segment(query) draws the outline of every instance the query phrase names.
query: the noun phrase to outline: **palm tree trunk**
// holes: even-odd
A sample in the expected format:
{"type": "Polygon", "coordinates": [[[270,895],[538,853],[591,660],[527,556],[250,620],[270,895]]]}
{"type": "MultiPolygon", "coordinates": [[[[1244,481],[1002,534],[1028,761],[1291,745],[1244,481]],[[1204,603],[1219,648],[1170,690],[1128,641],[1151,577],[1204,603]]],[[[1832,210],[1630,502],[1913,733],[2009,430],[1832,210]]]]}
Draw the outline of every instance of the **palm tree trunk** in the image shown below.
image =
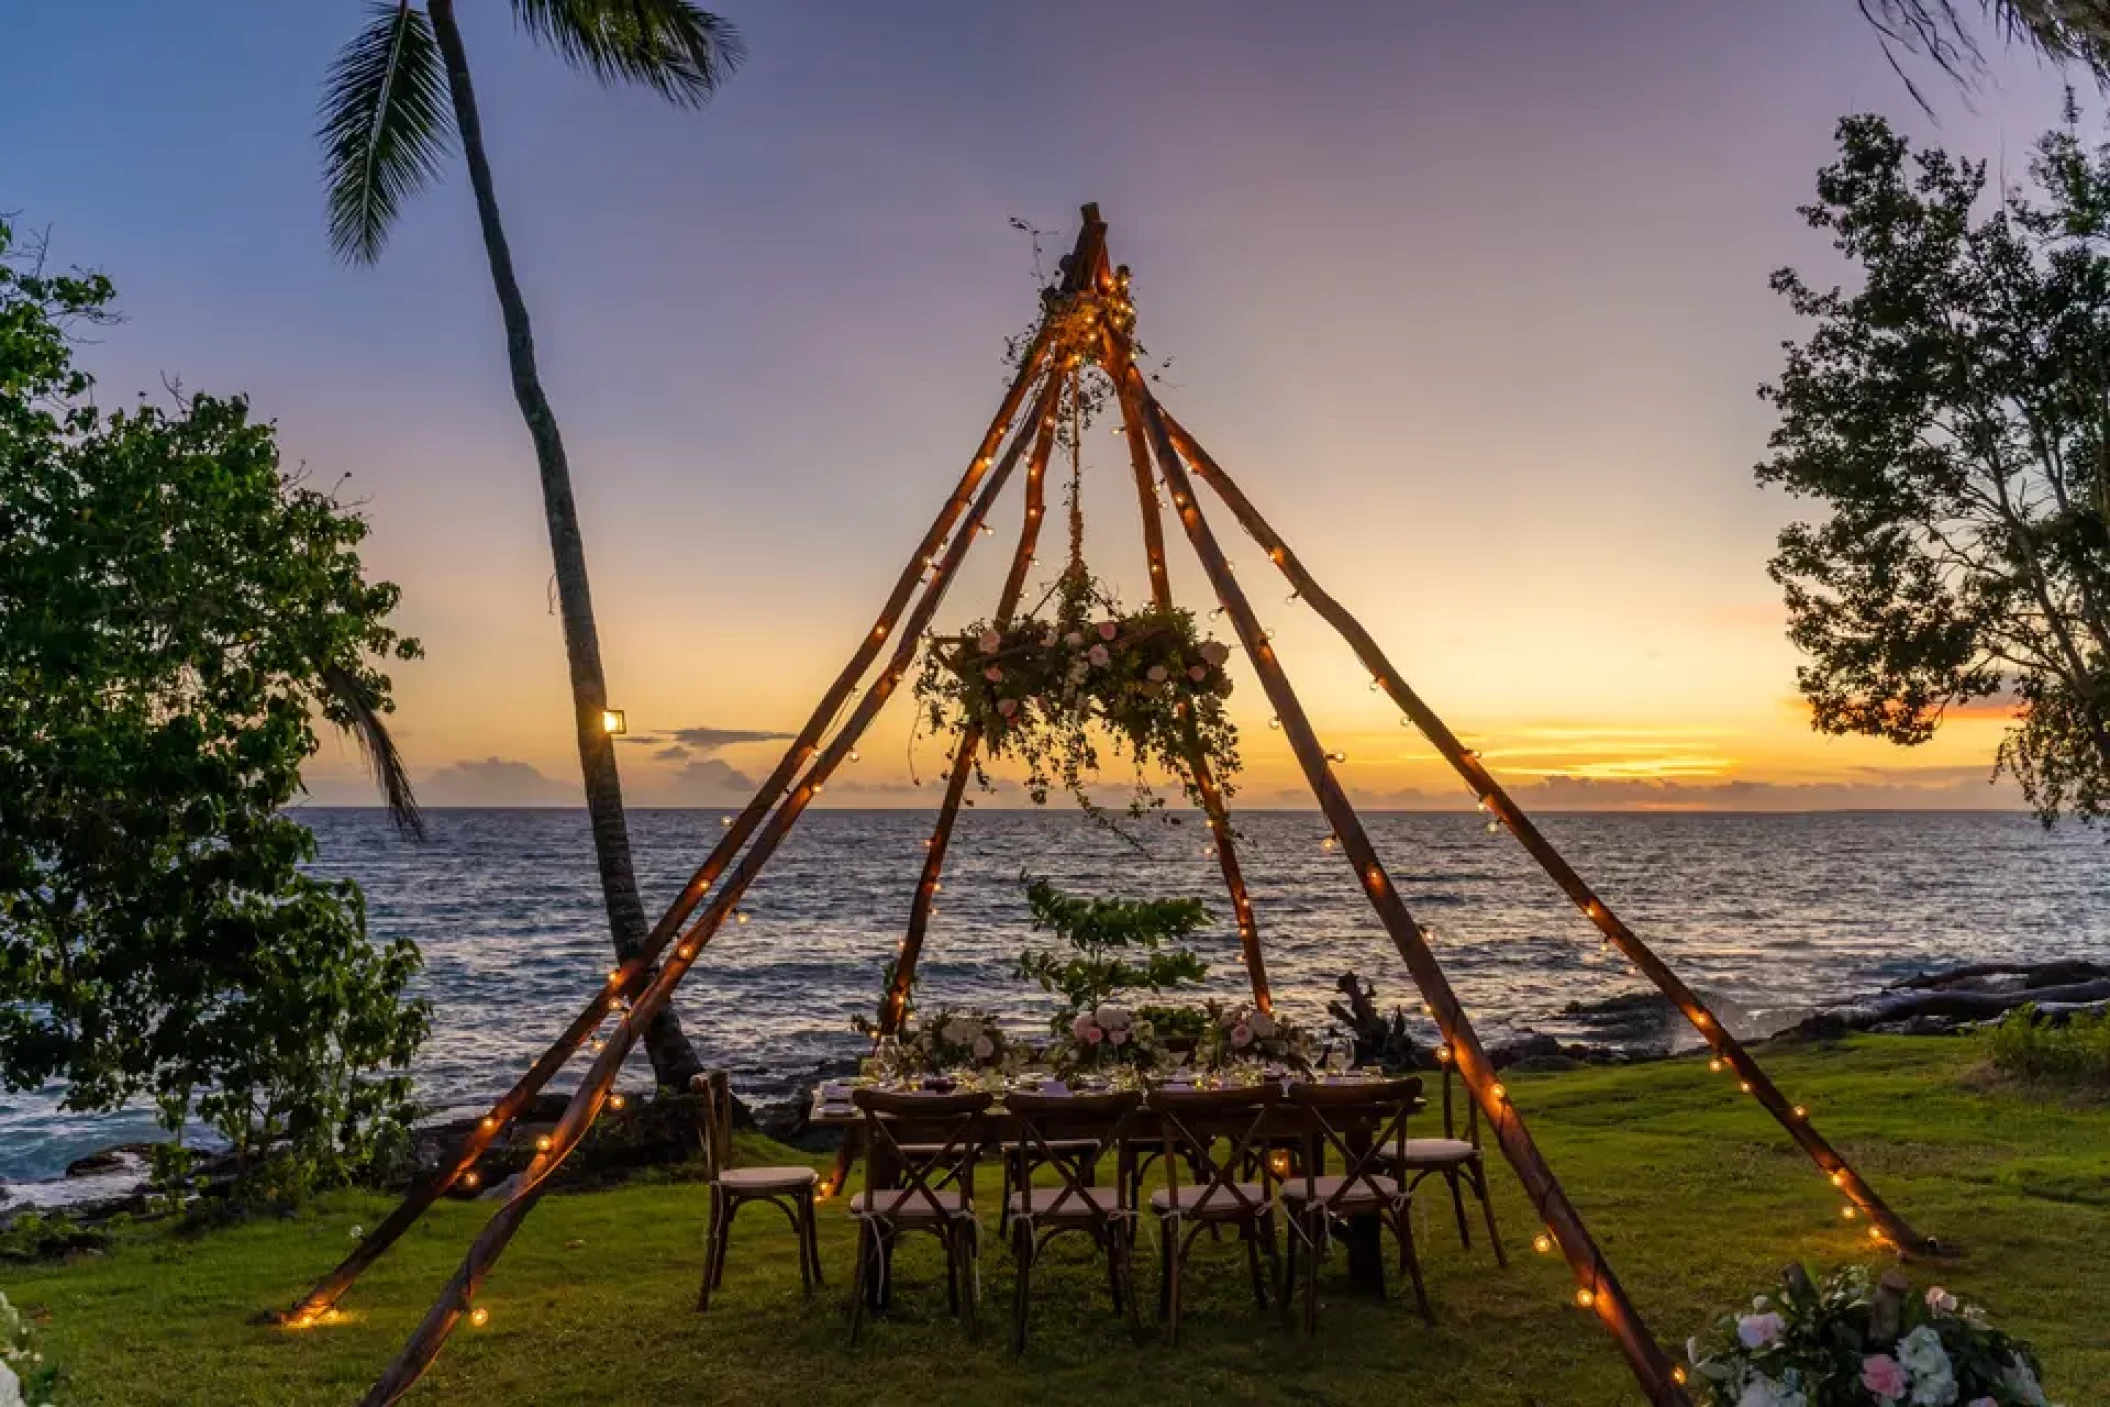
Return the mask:
{"type": "MultiPolygon", "coordinates": [[[[513,388],[535,448],[552,551],[576,717],[575,724],[586,800],[601,883],[616,953],[626,959],[645,945],[648,923],[634,873],[614,744],[602,725],[607,699],[583,546],[564,448],[536,366],[529,318],[514,271],[495,196],[466,57],[451,0],[430,0],[428,8],[445,65],[452,103],[470,174],[495,291],[503,313],[513,388]]],[[[682,1090],[701,1067],[670,1006],[651,1023],[644,1040],[660,1084],[682,1090]]]]}

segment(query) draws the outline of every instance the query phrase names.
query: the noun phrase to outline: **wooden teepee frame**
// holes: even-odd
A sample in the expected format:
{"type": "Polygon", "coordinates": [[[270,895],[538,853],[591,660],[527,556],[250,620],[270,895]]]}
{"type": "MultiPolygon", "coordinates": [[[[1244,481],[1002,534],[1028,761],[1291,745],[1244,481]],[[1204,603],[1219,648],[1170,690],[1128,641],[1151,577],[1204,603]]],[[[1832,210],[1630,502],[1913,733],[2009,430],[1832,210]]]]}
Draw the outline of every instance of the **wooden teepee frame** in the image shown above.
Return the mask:
{"type": "MultiPolygon", "coordinates": [[[[451,1162],[407,1199],[286,1316],[298,1328],[326,1316],[364,1269],[470,1170],[481,1153],[606,1021],[614,1024],[561,1118],[507,1200],[489,1219],[424,1320],[363,1400],[368,1407],[395,1402],[430,1365],[521,1223],[607,1102],[626,1055],[804,812],[899,686],[963,560],[1022,457],[1027,460],[1024,527],[997,606],[1000,623],[1015,615],[1045,515],[1044,483],[1064,390],[1084,362],[1095,362],[1115,381],[1136,479],[1154,603],[1171,604],[1157,489],[1160,482],[1372,907],[1399,949],[1471,1096],[1488,1118],[1500,1148],[1576,1277],[1576,1301],[1610,1329],[1651,1402],[1688,1405],[1682,1377],[1648,1330],[1510,1101],[1450,984],[1382,863],[1200,507],[1194,481],[1205,482],[1308,604],[1349,642],[1377,682],[1604,936],[1667,996],[1738,1079],[1848,1198],[1847,1214],[1869,1216],[1872,1235],[1904,1251],[1927,1246],[1782,1094],[1705,1005],[1591,890],[1479,761],[1411,689],[1362,626],[1321,587],[1221,467],[1159,403],[1132,357],[1125,271],[1111,268],[1097,206],[1089,204],[1062,283],[972,461],[902,572],[873,625],[752,801],[733,820],[634,958],[615,971],[561,1036],[463,1140],[451,1162]],[[892,650],[867,688],[858,689],[891,640],[892,650]]],[[[894,975],[878,1015],[881,1031],[895,1030],[903,1016],[948,845],[981,739],[971,726],[960,735],[894,975]]],[[[1260,1007],[1272,1005],[1256,926],[1222,793],[1197,746],[1190,763],[1235,912],[1244,963],[1260,1007]]]]}

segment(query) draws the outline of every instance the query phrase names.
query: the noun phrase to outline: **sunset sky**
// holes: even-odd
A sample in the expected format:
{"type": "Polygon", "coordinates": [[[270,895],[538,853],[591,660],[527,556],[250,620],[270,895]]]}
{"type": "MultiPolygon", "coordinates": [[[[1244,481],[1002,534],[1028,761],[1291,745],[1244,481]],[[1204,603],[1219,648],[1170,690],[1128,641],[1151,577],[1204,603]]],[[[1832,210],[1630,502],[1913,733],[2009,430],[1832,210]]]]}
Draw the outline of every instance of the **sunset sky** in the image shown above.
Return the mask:
{"type": "MultiPolygon", "coordinates": [[[[1919,113],[1849,0],[1473,3],[834,4],[724,0],[753,57],[713,108],[684,114],[570,74],[511,30],[496,2],[463,7],[499,187],[579,492],[611,692],[646,743],[623,751],[632,803],[725,805],[774,759],[766,734],[794,729],[846,656],[970,454],[1002,388],[1001,343],[1034,312],[1030,221],[1066,248],[1082,200],[1101,203],[1115,259],[1133,265],[1143,340],[1173,364],[1161,393],[1450,722],[1540,805],[2010,805],[1986,780],[1999,718],[1958,719],[1921,750],[1810,734],[1765,559],[1795,505],[1751,481],[1771,420],[1756,394],[1796,327],[1765,281],[1784,262],[1829,275],[1831,250],[1796,217],[1843,112],[1881,110],[1913,134],[2021,171],[2029,143],[2058,114],[2059,76],[2014,54],[1970,97],[1920,70],[1937,115],[1919,113]]],[[[398,670],[397,732],[431,804],[565,803],[577,794],[566,677],[533,459],[506,381],[500,327],[460,163],[414,204],[376,269],[345,269],[329,256],[313,129],[317,86],[359,3],[112,3],[21,7],[0,50],[0,208],[49,233],[55,257],[112,273],[128,318],[85,352],[111,405],[162,384],[250,393],[293,459],[365,504],[370,568],[404,587],[401,621],[429,656],[398,670]]],[[[1451,805],[1465,795],[1253,551],[1244,572],[1321,730],[1373,805],[1451,805]]],[[[1133,601],[1144,597],[1123,445],[1102,431],[1085,460],[1093,563],[1133,601]]],[[[1295,770],[1251,681],[1237,696],[1251,805],[1296,804],[1295,770]]],[[[912,804],[906,708],[878,730],[834,805],[912,804]]],[[[987,611],[1008,549],[1000,535],[947,603],[951,622],[987,611]]],[[[356,756],[332,742],[310,773],[318,800],[365,802],[356,756]]],[[[1206,607],[1200,574],[1182,561],[1181,594],[1206,607]]],[[[927,784],[942,750],[926,737],[914,755],[927,784]]]]}

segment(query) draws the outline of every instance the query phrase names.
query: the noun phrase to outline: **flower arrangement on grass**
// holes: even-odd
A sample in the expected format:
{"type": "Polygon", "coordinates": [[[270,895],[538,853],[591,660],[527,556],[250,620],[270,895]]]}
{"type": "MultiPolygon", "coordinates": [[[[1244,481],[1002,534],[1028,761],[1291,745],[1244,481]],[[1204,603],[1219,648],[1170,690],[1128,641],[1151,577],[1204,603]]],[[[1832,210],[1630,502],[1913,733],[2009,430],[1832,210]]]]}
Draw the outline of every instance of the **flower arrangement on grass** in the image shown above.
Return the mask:
{"type": "Polygon", "coordinates": [[[1868,1267],[1846,1266],[1819,1284],[1798,1265],[1788,1267],[1780,1292],[1755,1298],[1751,1312],[1724,1316],[1712,1331],[1688,1344],[1695,1386],[1713,1407],[2049,1407],[2029,1345],[1992,1327],[1984,1311],[1935,1286],[1914,1297],[1902,1274],[1893,1269],[1878,1279],[1868,1267]]]}
{"type": "Polygon", "coordinates": [[[1310,1070],[1314,1043],[1310,1033],[1277,1013],[1264,1012],[1250,1002],[1228,1005],[1213,1001],[1207,1004],[1209,1019],[1196,1050],[1196,1063],[1206,1069],[1219,1070],[1250,1063],[1276,1064],[1300,1071],[1310,1070]]]}
{"type": "MultiPolygon", "coordinates": [[[[1150,767],[1179,777],[1197,807],[1203,800],[1192,778],[1191,757],[1198,750],[1226,795],[1239,764],[1235,728],[1226,715],[1228,645],[1201,636],[1191,612],[1174,608],[1128,613],[1089,575],[1074,569],[1058,585],[1059,603],[1052,620],[1024,619],[1005,626],[976,621],[962,635],[935,641],[925,653],[915,696],[933,731],[960,733],[978,727],[983,741],[974,764],[979,783],[989,786],[983,758],[1012,759],[1025,765],[1027,794],[1040,805],[1058,784],[1095,817],[1104,817],[1087,790],[1087,781],[1101,770],[1100,743],[1104,739],[1141,774],[1150,767]]],[[[1127,810],[1135,817],[1163,804],[1139,779],[1127,810]]]]}
{"type": "Polygon", "coordinates": [[[32,1344],[29,1332],[20,1315],[4,1294],[0,1292],[0,1407],[50,1407],[55,1401],[56,1370],[32,1344]]]}

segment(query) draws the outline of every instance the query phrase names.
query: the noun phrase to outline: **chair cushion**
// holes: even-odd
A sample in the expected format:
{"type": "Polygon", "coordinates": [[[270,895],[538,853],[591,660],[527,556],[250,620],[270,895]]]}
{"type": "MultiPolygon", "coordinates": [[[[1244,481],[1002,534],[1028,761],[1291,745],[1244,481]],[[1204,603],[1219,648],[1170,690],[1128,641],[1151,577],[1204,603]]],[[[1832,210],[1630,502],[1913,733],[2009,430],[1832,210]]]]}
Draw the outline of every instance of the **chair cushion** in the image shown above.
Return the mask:
{"type": "Polygon", "coordinates": [[[852,1216],[877,1216],[896,1221],[937,1221],[944,1215],[965,1215],[971,1211],[963,1190],[956,1187],[935,1189],[934,1198],[942,1213],[933,1207],[931,1198],[918,1189],[887,1189],[876,1192],[860,1192],[851,1199],[849,1210],[852,1216]]]}
{"type": "Polygon", "coordinates": [[[1039,1218],[1090,1220],[1113,1214],[1119,1200],[1113,1190],[1090,1187],[1071,1189],[1064,1187],[1033,1188],[1030,1193],[1013,1193],[1009,1200],[1010,1210],[1013,1215],[1029,1215],[1039,1218]]]}
{"type": "Polygon", "coordinates": [[[1285,1179],[1282,1185],[1282,1195],[1287,1200],[1304,1201],[1314,1192],[1318,1201],[1336,1206],[1367,1205],[1397,1197],[1400,1190],[1399,1183],[1393,1178],[1373,1174],[1367,1177],[1357,1177],[1337,1203],[1334,1199],[1348,1180],[1344,1175],[1320,1175],[1310,1180],[1309,1188],[1305,1177],[1295,1176],[1285,1179]]]}
{"type": "Polygon", "coordinates": [[[750,1167],[729,1169],[719,1174],[717,1181],[729,1189],[743,1191],[795,1190],[806,1187],[817,1180],[818,1174],[811,1168],[782,1166],[778,1167],[750,1167]]]}
{"type": "Polygon", "coordinates": [[[1078,1153],[1096,1151],[1101,1145],[1100,1140],[1088,1138],[1054,1139],[1027,1142],[1018,1140],[1007,1140],[1000,1145],[1005,1152],[1015,1151],[1024,1147],[1035,1153],[1041,1152],[1044,1148],[1058,1153],[1078,1153]]]}
{"type": "MultiPolygon", "coordinates": [[[[1208,1184],[1196,1185],[1183,1183],[1178,1189],[1178,1207],[1183,1214],[1205,1218],[1235,1219],[1256,1215],[1268,1205],[1268,1190],[1259,1183],[1243,1183],[1214,1187],[1208,1184]]],[[[1160,1188],[1152,1194],[1150,1202],[1152,1210],[1162,1216],[1173,1210],[1174,1200],[1170,1189],[1160,1188]]]]}
{"type": "Polygon", "coordinates": [[[1480,1155],[1480,1150],[1469,1142],[1447,1138],[1406,1139],[1403,1150],[1405,1162],[1410,1165],[1425,1164],[1447,1164],[1471,1161],[1480,1155]]]}

